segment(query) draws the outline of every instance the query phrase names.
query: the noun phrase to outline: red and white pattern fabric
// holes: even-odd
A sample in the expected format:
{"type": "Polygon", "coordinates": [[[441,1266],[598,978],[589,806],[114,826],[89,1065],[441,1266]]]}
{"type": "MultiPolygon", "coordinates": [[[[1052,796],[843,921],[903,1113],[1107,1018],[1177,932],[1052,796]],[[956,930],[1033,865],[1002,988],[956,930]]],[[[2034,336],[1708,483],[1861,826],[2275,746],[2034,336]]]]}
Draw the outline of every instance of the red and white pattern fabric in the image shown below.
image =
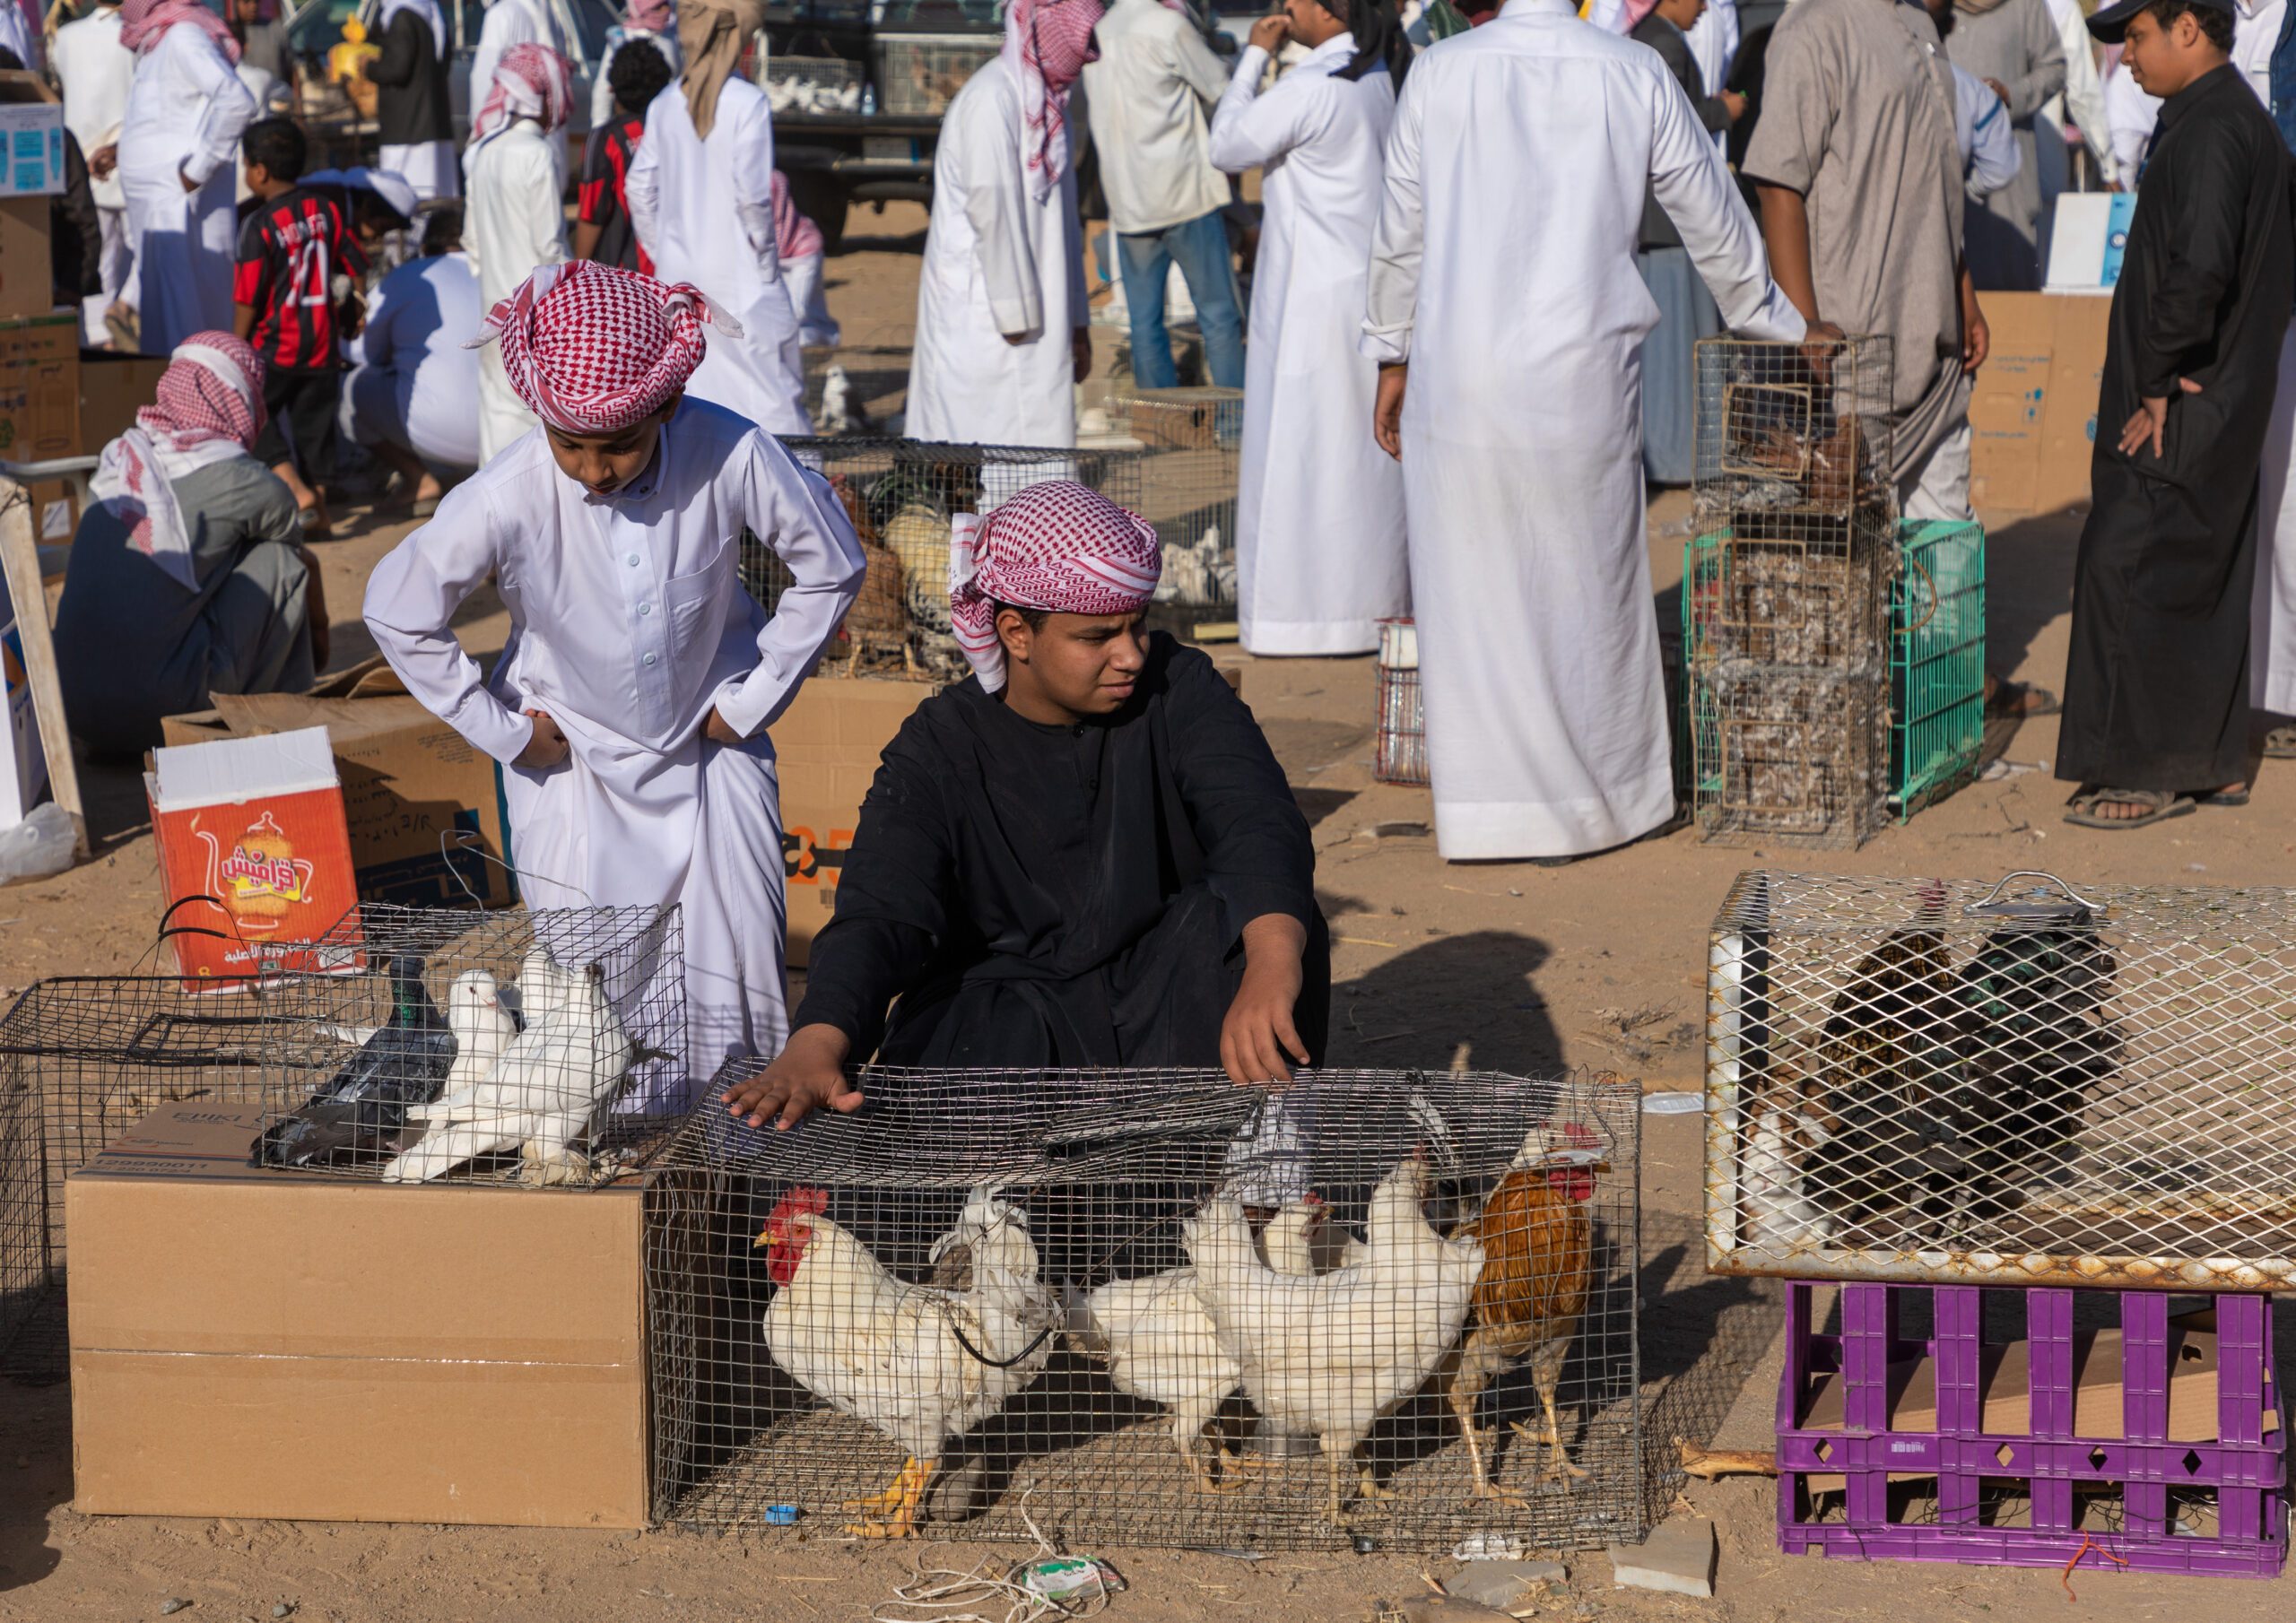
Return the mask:
{"type": "Polygon", "coordinates": [[[1161,551],[1156,532],[1147,521],[1080,483],[1061,479],[1031,485],[987,516],[960,515],[952,520],[950,550],[952,621],[954,633],[983,690],[995,692],[1005,683],[1005,657],[995,627],[995,605],[1091,615],[1131,613],[1149,603],[1161,573],[1161,551]]]}
{"type": "Polygon", "coordinates": [[[705,325],[738,338],[742,329],[726,317],[713,312],[700,291],[589,260],[543,267],[492,308],[473,348],[499,338],[505,373],[517,395],[547,425],[571,434],[618,432],[657,411],[684,385],[706,353],[705,325]]]}
{"type": "Polygon", "coordinates": [[[525,41],[504,50],[471,131],[467,151],[474,155],[484,143],[521,118],[535,119],[546,135],[555,135],[567,122],[572,97],[570,67],[566,56],[549,47],[525,41]]]}
{"type": "Polygon", "coordinates": [[[1068,96],[1085,65],[1099,58],[1091,35],[1105,9],[1100,0],[1013,0],[1007,15],[1001,55],[1022,87],[1026,128],[1031,149],[1025,158],[1033,196],[1041,204],[1058,185],[1068,166],[1070,147],[1066,125],[1068,96]]]}
{"type": "Polygon", "coordinates": [[[200,0],[126,0],[121,8],[121,42],[140,56],[155,48],[170,29],[186,22],[208,34],[232,65],[239,61],[243,49],[221,15],[200,0]]]}
{"type": "Polygon", "coordinates": [[[777,169],[772,175],[771,203],[776,230],[778,258],[784,263],[823,253],[824,240],[817,224],[796,209],[786,175],[777,169]]]}
{"type": "Polygon", "coordinates": [[[202,466],[247,454],[263,426],[265,364],[257,351],[230,333],[208,331],[193,334],[175,350],[155,388],[155,404],[138,410],[135,425],[105,447],[90,486],[92,496],[114,513],[129,531],[129,544],[189,591],[198,588],[190,536],[170,482],[202,466]]]}

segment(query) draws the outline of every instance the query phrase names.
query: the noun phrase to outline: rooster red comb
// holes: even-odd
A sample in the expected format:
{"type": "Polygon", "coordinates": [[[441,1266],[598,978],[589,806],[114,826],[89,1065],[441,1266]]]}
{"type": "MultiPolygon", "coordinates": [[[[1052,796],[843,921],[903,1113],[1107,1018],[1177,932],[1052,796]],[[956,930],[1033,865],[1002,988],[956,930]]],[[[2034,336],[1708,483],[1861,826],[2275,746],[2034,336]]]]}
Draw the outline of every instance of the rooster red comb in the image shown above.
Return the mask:
{"type": "Polygon", "coordinates": [[[825,1212],[828,1203],[828,1193],[817,1187],[800,1185],[792,1187],[782,1198],[774,1210],[773,1216],[778,1219],[798,1215],[818,1216],[825,1212]]]}

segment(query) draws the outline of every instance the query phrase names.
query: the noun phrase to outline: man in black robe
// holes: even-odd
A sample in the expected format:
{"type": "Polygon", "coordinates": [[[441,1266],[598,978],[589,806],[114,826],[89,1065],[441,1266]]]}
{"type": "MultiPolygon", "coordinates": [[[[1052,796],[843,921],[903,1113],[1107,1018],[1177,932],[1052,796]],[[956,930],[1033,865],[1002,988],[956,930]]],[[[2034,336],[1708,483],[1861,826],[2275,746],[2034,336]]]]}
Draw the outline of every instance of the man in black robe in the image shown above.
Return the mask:
{"type": "Polygon", "coordinates": [[[2261,447],[2271,420],[2278,354],[2296,291],[2286,152],[2270,116],[2230,63],[2232,0],[2122,0],[2091,19],[2091,32],[2107,43],[2125,41],[2124,59],[2141,88],[2163,98],[2112,306],[2092,468],[2092,506],[2077,552],[2072,637],[2057,776],[2080,783],[2066,820],[2092,827],[2132,829],[2191,812],[2196,803],[2242,803],[2248,768],[2248,665],[2261,447]]]}
{"type": "Polygon", "coordinates": [[[1161,562],[1153,528],[1079,484],[1053,481],[1030,488],[980,522],[960,518],[952,550],[973,578],[952,595],[953,625],[977,674],[924,702],[885,751],[843,864],[834,917],[813,942],[806,993],[785,1050],[759,1077],[723,1096],[735,1117],[787,1127],[815,1107],[851,1110],[862,1103],[846,1068],[874,1055],[880,1064],[936,1067],[1223,1067],[1239,1084],[1279,1081],[1324,1047],[1329,996],[1328,935],[1313,895],[1313,851],[1305,820],[1252,715],[1206,657],[1140,625],[1161,562]]]}

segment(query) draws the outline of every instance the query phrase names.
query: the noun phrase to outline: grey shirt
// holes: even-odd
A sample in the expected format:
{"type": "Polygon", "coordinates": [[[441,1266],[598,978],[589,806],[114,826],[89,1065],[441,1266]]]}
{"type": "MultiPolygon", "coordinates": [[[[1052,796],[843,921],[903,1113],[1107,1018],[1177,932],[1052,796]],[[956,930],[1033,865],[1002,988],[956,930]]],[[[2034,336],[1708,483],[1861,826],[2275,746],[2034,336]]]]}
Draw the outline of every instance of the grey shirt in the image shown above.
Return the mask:
{"type": "Polygon", "coordinates": [[[1749,178],[1800,191],[1807,202],[1814,286],[1821,316],[1852,334],[1883,334],[1892,338],[1892,456],[1900,481],[1918,470],[1941,441],[1965,420],[1970,385],[1961,369],[1961,321],[1958,279],[1962,249],[1963,195],[1951,68],[1926,11],[1904,0],[1797,0],[1776,29],[1766,60],[1763,114],[1751,139],[1743,168],[1749,178]]]}
{"type": "Polygon", "coordinates": [[[280,479],[251,457],[239,456],[196,469],[171,484],[192,541],[197,590],[189,590],[129,546],[128,529],[107,506],[94,505],[82,516],[71,550],[54,632],[70,729],[100,752],[133,754],[160,742],[160,718],[206,707],[211,693],[300,690],[312,682],[303,564],[294,549],[301,535],[294,499],[280,479]]]}
{"type": "Polygon", "coordinates": [[[2042,204],[2034,117],[2045,101],[2065,88],[2067,69],[2062,44],[2046,0],[2003,0],[1980,13],[1958,7],[1946,48],[1952,62],[1978,79],[1996,81],[2009,92],[2006,105],[2021,160],[2018,174],[2005,186],[1970,205],[1966,224],[1968,262],[1976,288],[2032,291],[2040,287],[2038,230],[2042,204]]]}

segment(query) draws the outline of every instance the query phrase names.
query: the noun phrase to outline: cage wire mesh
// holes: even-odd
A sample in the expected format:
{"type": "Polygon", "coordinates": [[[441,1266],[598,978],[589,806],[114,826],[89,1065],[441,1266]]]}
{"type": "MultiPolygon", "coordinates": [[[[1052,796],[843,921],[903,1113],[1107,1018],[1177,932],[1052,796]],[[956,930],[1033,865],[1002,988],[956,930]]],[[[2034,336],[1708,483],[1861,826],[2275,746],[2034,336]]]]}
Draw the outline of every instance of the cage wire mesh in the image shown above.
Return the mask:
{"type": "Polygon", "coordinates": [[[1232,610],[1237,602],[1236,527],[1244,402],[1242,390],[1215,387],[1138,388],[1118,386],[1101,409],[1108,420],[1108,438],[1087,437],[1092,444],[1132,442],[1144,447],[1138,510],[1156,527],[1162,548],[1162,571],[1155,601],[1197,610],[1232,610]]]}
{"type": "Polygon", "coordinates": [[[1891,341],[1854,337],[1836,343],[1787,344],[1717,338],[1697,345],[1693,539],[1685,558],[1683,607],[1694,816],[1704,838],[1855,847],[1881,826],[1889,784],[1890,592],[1898,560],[1891,459],[1891,341]]]}
{"type": "Polygon", "coordinates": [[[860,110],[865,71],[861,64],[835,56],[792,54],[769,54],[760,51],[752,68],[766,92],[773,113],[815,114],[857,114],[860,110]]]}
{"type": "Polygon", "coordinates": [[[1322,1072],[1276,1095],[1237,1089],[1217,1072],[863,1072],[864,1111],[759,1133],[713,1111],[693,1116],[658,1171],[648,1260],[657,1518],[720,1531],[760,1524],[773,1506],[887,1536],[928,1522],[968,1538],[1031,1538],[1187,1548],[1344,1548],[1359,1534],[1392,1549],[1442,1549],[1478,1529],[1515,1532],[1545,1547],[1639,1538],[1645,1513],[1636,1376],[1638,1091],[1615,1079],[1322,1072]]]}
{"type": "Polygon", "coordinates": [[[1430,781],[1422,696],[1418,666],[1417,634],[1413,620],[1405,617],[1380,620],[1377,680],[1378,726],[1375,743],[1374,777],[1378,782],[1405,785],[1426,785],[1430,781]]]}
{"type": "Polygon", "coordinates": [[[944,113],[948,105],[977,70],[999,53],[1002,37],[993,33],[937,35],[905,34],[880,31],[874,36],[878,53],[877,81],[883,109],[887,115],[935,117],[944,113]]]}
{"type": "Polygon", "coordinates": [[[1711,930],[1708,998],[1707,1242],[1714,1271],[1812,1279],[2245,1290],[2283,1289],[2296,1275],[2296,1121],[2285,1106],[2296,1045],[2296,890],[2070,886],[2046,874],[2015,873],[1997,882],[1755,873],[1741,875],[1711,930]]]}
{"type": "Polygon", "coordinates": [[[1952,793],[1973,777],[1984,750],[1985,531],[1976,523],[1904,521],[1900,527],[1901,566],[1893,584],[1892,602],[1892,800],[1901,820],[1952,793]]]}
{"type": "Polygon", "coordinates": [[[317,943],[335,973],[291,976],[268,988],[262,1007],[263,1129],[249,1151],[255,1164],[405,1184],[483,1181],[589,1188],[606,1183],[665,1141],[686,1107],[688,1030],[680,919],[675,906],[473,912],[365,906],[317,943]]]}

